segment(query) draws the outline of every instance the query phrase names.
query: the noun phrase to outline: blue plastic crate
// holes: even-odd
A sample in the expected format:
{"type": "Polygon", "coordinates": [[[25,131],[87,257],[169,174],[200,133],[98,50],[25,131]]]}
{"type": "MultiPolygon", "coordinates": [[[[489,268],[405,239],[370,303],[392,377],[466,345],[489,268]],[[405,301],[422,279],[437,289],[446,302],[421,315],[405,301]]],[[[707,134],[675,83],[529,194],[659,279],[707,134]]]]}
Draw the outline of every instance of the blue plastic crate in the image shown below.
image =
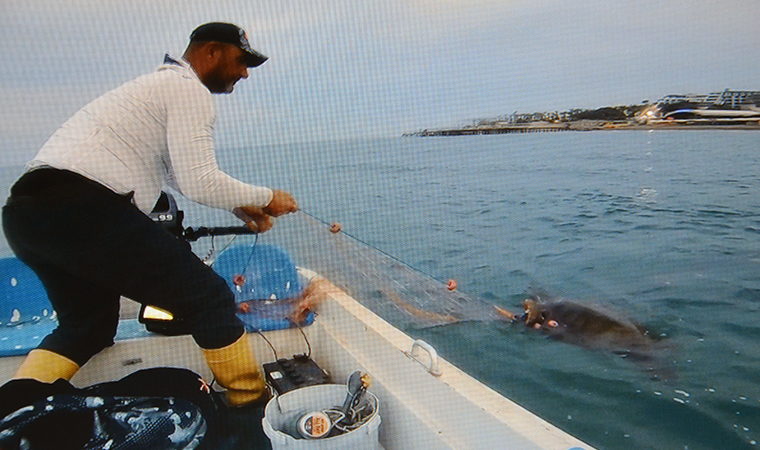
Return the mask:
{"type": "MultiPolygon", "coordinates": [[[[237,304],[245,302],[248,306],[248,312],[239,312],[238,316],[244,323],[249,331],[262,331],[291,328],[295,325],[288,319],[292,305],[288,300],[298,297],[305,288],[290,257],[280,247],[265,245],[231,247],[218,256],[212,267],[226,282],[235,295],[237,304]]],[[[309,325],[314,321],[314,315],[310,314],[303,325],[309,325]]]]}

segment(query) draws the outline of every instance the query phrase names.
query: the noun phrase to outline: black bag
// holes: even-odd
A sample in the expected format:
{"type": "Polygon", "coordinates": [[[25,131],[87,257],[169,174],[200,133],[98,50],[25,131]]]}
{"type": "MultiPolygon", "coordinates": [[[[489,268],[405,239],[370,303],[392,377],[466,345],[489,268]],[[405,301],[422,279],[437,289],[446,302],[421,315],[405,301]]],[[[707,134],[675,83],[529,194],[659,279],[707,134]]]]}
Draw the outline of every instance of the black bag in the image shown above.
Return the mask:
{"type": "Polygon", "coordinates": [[[194,449],[203,441],[217,439],[226,410],[222,400],[199,375],[186,369],[166,368],[156,368],[138,371],[120,380],[78,389],[63,379],[50,384],[28,379],[11,380],[0,388],[0,448],[41,450],[50,449],[98,449],[121,450],[154,449],[194,449]]]}

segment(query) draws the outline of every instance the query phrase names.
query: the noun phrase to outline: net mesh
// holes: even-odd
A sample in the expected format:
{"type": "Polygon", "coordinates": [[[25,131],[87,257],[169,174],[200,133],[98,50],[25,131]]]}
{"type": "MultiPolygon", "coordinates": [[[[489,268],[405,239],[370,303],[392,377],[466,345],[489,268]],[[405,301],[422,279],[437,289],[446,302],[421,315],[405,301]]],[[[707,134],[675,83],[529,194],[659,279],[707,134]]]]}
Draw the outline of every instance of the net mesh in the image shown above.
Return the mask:
{"type": "MultiPolygon", "coordinates": [[[[298,266],[312,270],[331,282],[374,312],[395,325],[404,328],[421,328],[471,320],[491,320],[496,318],[492,305],[482,300],[472,298],[456,290],[450,290],[446,284],[365,243],[343,232],[331,233],[329,224],[303,213],[298,213],[278,220],[274,228],[260,237],[258,242],[282,246],[298,266]]],[[[238,238],[236,245],[243,243],[245,238],[238,238]]]]}

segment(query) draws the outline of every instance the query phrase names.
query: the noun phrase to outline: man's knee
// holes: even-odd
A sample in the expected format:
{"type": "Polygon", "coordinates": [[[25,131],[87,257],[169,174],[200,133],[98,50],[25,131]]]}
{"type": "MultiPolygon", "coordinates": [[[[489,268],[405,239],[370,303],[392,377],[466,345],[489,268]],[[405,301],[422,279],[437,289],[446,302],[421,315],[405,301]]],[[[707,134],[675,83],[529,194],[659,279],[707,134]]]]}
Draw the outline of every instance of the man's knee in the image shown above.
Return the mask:
{"type": "Polygon", "coordinates": [[[200,347],[208,349],[220,348],[228,345],[236,341],[244,331],[243,325],[236,315],[236,306],[233,294],[228,288],[209,298],[192,320],[192,335],[200,347]]]}
{"type": "Polygon", "coordinates": [[[65,332],[61,333],[54,332],[46,337],[38,348],[51,351],[66,357],[77,363],[80,367],[95,355],[104,349],[114,344],[113,336],[107,336],[104,334],[85,336],[78,333],[74,335],[65,332]]]}
{"type": "Polygon", "coordinates": [[[80,365],[84,365],[89,359],[104,349],[113,345],[118,325],[118,320],[103,320],[89,325],[65,326],[60,325],[42,341],[39,348],[55,352],[68,358],[80,365]]]}

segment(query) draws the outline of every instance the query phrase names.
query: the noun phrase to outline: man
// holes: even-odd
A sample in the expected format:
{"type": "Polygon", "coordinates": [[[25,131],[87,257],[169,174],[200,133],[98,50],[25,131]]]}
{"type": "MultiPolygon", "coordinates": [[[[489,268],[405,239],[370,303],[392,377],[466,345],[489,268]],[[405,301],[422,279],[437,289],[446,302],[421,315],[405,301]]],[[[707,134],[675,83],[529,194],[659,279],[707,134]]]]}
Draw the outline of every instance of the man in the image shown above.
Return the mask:
{"type": "Polygon", "coordinates": [[[212,132],[215,114],[212,93],[231,93],[236,82],[248,76],[248,68],[262,64],[268,58],[251,49],[244,31],[231,23],[207,23],[194,30],[182,59],[167,58],[157,71],[124,84],[83,107],[48,140],[13,187],[3,214],[3,230],[12,249],[42,280],[60,324],[24,361],[14,378],[31,378],[46,382],[71,378],[80,366],[105,347],[112,345],[118,322],[120,296],[160,307],[187,321],[217,381],[227,389],[228,404],[238,407],[262,396],[264,383],[253,358],[241,323],[235,315],[234,298],[226,283],[179,241],[145,215],[155,206],[164,182],[198,203],[233,212],[261,233],[272,227],[274,217],[297,211],[297,203],[288,193],[242,183],[219,170],[215,159],[212,132]]]}

